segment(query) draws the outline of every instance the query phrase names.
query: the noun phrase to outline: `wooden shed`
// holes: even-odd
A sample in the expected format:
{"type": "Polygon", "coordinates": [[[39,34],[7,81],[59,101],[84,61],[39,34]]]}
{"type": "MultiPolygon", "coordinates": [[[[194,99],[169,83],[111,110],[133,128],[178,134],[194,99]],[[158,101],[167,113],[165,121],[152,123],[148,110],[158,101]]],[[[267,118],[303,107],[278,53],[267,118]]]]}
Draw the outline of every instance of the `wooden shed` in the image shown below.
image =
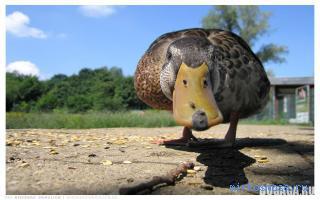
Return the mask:
{"type": "Polygon", "coordinates": [[[256,116],[259,119],[264,118],[281,119],[279,118],[285,119],[292,123],[314,123],[314,77],[290,77],[286,78],[268,77],[271,83],[270,96],[269,102],[268,104],[262,113],[256,116]]]}

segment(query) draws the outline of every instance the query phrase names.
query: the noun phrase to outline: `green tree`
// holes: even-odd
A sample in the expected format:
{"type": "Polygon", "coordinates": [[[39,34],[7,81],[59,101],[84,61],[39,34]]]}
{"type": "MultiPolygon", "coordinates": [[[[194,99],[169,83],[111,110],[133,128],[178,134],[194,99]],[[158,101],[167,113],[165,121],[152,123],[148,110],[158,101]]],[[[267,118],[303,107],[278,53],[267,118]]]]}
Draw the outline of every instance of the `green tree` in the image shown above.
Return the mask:
{"type": "Polygon", "coordinates": [[[68,97],[67,102],[68,109],[72,112],[76,113],[79,112],[83,112],[87,111],[92,107],[90,99],[90,97],[84,95],[78,94],[80,95],[76,95],[68,97]]]}
{"type": "MultiPolygon", "coordinates": [[[[270,19],[271,13],[269,12],[265,12],[260,10],[258,6],[251,5],[249,6],[237,6],[216,5],[209,11],[208,15],[203,18],[202,23],[203,28],[215,28],[227,30],[235,33],[239,35],[252,47],[258,41],[260,37],[270,32],[269,17],[270,19]]],[[[256,53],[257,55],[263,63],[272,62],[281,63],[286,61],[284,56],[288,51],[286,46],[278,45],[271,43],[267,44],[263,44],[256,53]]]]}
{"type": "Polygon", "coordinates": [[[57,98],[54,94],[52,90],[50,91],[44,95],[38,100],[36,105],[37,109],[37,110],[42,111],[51,111],[56,108],[57,108],[58,103],[58,99],[57,98]]]}
{"type": "Polygon", "coordinates": [[[55,86],[68,78],[69,77],[63,74],[57,74],[53,76],[53,77],[48,80],[44,81],[44,84],[45,92],[47,92],[53,88],[55,86]]]}
{"type": "Polygon", "coordinates": [[[14,108],[20,108],[15,110],[19,111],[22,110],[24,111],[31,107],[26,106],[26,105],[29,101],[30,103],[38,100],[43,93],[44,88],[42,82],[39,81],[37,77],[33,76],[19,75],[21,74],[13,73],[7,73],[6,76],[6,110],[9,111],[14,108]],[[21,104],[20,106],[18,105],[21,104]]]}

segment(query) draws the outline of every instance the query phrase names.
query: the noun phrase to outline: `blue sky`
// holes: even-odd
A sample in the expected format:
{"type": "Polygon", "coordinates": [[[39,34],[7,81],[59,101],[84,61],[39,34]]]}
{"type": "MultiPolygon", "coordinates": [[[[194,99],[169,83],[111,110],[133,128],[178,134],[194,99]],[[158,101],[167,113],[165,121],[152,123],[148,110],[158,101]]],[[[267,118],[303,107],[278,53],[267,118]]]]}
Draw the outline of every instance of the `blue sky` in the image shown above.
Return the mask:
{"type": "MultiPolygon", "coordinates": [[[[121,67],[125,75],[133,75],[138,61],[153,40],[164,33],[181,29],[196,27],[201,27],[201,21],[211,8],[211,6],[118,6],[105,8],[101,10],[94,8],[81,8],[77,6],[7,6],[7,16],[10,16],[11,23],[9,29],[7,21],[7,69],[26,65],[25,69],[36,70],[41,78],[49,78],[55,74],[61,73],[69,75],[77,73],[82,67],[97,68],[103,66],[116,66],[121,67]]],[[[286,57],[287,62],[282,64],[269,63],[264,66],[268,69],[272,69],[277,77],[314,76],[314,35],[313,6],[261,6],[262,11],[269,11],[273,13],[270,19],[271,33],[261,38],[253,49],[264,43],[274,43],[288,46],[289,52],[286,57]]]]}

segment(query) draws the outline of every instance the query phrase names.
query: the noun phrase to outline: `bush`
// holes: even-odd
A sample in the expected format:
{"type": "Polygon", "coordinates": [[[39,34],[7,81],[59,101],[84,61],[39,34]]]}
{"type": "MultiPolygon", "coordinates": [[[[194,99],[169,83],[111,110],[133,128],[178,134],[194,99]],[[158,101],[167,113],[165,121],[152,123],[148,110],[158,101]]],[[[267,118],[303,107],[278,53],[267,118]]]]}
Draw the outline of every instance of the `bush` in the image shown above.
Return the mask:
{"type": "Polygon", "coordinates": [[[103,67],[94,70],[86,68],[80,70],[78,75],[67,76],[62,74],[55,75],[51,79],[44,81],[39,81],[37,77],[20,75],[15,73],[7,73],[6,83],[7,85],[6,102],[6,111],[21,111],[25,112],[34,111],[43,111],[50,112],[56,109],[62,109],[67,110],[73,113],[82,112],[93,110],[99,111],[103,110],[118,111],[129,109],[144,109],[148,107],[136,97],[133,81],[133,77],[124,77],[120,68],[114,67],[110,69],[103,67]]]}

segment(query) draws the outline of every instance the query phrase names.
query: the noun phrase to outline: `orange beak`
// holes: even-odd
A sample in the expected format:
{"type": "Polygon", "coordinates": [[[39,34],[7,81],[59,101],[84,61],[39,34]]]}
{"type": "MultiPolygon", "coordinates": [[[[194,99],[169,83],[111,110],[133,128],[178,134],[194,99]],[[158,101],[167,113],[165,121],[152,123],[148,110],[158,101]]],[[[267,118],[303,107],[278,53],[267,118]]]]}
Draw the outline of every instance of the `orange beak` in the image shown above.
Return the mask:
{"type": "Polygon", "coordinates": [[[216,125],[222,122],[223,118],[218,108],[215,100],[213,94],[212,88],[207,79],[209,71],[208,67],[204,62],[201,66],[194,68],[189,67],[184,63],[182,63],[178,72],[173,93],[173,113],[175,121],[179,124],[183,126],[197,130],[203,130],[207,129],[212,126],[216,125]],[[202,128],[196,128],[201,125],[202,128]]]}

